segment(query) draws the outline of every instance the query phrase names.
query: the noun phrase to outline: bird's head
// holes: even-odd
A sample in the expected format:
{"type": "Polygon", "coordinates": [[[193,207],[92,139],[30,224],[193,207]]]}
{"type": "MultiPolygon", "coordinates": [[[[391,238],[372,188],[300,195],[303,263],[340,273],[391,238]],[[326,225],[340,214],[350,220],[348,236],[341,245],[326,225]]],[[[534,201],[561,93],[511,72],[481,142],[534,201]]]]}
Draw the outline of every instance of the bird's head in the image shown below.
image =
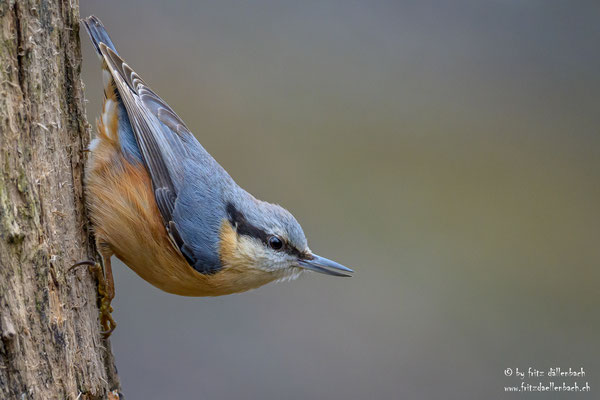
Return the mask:
{"type": "Polygon", "coordinates": [[[271,275],[275,279],[293,279],[300,275],[303,270],[310,270],[325,274],[336,276],[349,276],[352,270],[338,263],[312,253],[307,244],[306,238],[300,225],[290,212],[279,206],[252,198],[241,205],[226,204],[227,218],[221,229],[221,257],[225,264],[242,269],[252,270],[259,273],[271,275]]]}

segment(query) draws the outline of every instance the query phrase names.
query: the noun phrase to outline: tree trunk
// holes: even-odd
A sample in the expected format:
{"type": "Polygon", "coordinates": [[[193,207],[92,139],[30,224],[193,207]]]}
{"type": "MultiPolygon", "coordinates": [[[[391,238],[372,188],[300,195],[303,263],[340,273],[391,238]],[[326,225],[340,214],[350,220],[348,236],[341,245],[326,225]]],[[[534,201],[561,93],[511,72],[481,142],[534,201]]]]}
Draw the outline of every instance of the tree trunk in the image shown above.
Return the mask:
{"type": "Polygon", "coordinates": [[[83,91],[80,78],[81,58],[79,35],[79,12],[77,0],[0,0],[0,166],[0,340],[0,399],[76,399],[119,398],[112,391],[119,387],[109,343],[101,338],[98,315],[96,282],[86,267],[70,270],[72,263],[96,257],[84,204],[82,185],[84,150],[89,140],[89,126],[85,119],[83,91]]]}

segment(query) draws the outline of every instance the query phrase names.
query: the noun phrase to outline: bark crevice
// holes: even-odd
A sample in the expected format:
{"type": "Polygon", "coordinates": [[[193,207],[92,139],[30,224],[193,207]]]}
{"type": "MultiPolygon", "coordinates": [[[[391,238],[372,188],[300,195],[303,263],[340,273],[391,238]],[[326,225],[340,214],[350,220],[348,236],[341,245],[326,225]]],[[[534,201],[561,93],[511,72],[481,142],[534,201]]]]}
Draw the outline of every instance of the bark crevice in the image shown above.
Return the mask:
{"type": "Polygon", "coordinates": [[[15,1],[13,8],[15,25],[16,47],[17,67],[18,83],[24,98],[25,96],[25,88],[24,84],[25,76],[23,69],[23,52],[24,50],[22,46],[22,35],[20,19],[18,9],[18,1],[15,1]]]}

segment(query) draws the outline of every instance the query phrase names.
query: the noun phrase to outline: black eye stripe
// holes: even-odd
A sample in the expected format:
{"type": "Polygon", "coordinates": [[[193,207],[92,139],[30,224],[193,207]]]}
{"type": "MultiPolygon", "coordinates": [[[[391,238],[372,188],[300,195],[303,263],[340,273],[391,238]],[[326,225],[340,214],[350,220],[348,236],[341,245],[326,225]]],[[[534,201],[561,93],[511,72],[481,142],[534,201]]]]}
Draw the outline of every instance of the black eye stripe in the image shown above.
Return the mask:
{"type": "MultiPolygon", "coordinates": [[[[267,234],[265,231],[253,225],[247,221],[245,217],[232,203],[228,203],[226,209],[231,225],[235,227],[239,235],[244,235],[258,239],[264,244],[270,247],[269,239],[276,236],[267,234]]],[[[281,240],[282,244],[281,248],[277,250],[299,257],[302,256],[302,252],[291,245],[285,240],[277,236],[281,240]]]]}
{"type": "Polygon", "coordinates": [[[303,256],[303,253],[301,252],[296,248],[288,244],[288,245],[285,246],[285,252],[289,254],[300,258],[301,257],[303,256]]]}
{"type": "Polygon", "coordinates": [[[253,225],[248,222],[243,214],[237,210],[233,204],[228,203],[227,207],[227,211],[229,218],[230,223],[237,229],[238,234],[244,235],[256,238],[262,242],[266,244],[269,236],[265,231],[253,225]]]}

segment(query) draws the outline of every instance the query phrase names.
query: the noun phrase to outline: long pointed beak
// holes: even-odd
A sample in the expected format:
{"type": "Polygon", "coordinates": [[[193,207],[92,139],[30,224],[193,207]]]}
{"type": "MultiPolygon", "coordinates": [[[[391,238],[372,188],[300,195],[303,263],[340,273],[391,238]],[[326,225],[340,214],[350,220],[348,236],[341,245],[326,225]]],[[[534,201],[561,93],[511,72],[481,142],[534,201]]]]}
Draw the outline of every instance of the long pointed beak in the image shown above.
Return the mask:
{"type": "Polygon", "coordinates": [[[326,258],[313,254],[311,259],[305,258],[299,260],[298,265],[303,268],[317,272],[321,273],[335,276],[350,277],[350,273],[353,273],[354,271],[340,264],[326,258]]]}

